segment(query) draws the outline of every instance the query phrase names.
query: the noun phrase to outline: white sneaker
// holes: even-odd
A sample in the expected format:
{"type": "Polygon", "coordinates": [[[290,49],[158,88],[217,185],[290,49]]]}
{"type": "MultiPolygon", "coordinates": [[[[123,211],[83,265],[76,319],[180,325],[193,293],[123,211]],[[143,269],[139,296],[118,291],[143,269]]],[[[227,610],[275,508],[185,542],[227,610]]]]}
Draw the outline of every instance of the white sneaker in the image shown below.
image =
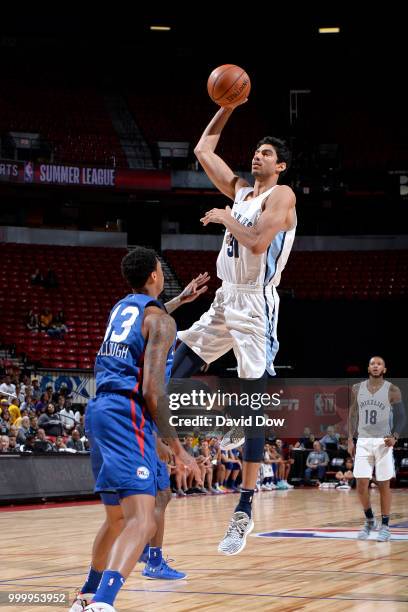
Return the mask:
{"type": "Polygon", "coordinates": [[[378,525],[376,520],[371,521],[367,519],[366,519],[365,523],[361,531],[357,534],[357,539],[362,540],[367,540],[369,536],[372,531],[376,531],[378,529],[378,525]]]}
{"type": "Polygon", "coordinates": [[[243,445],[245,441],[245,437],[244,432],[242,427],[236,426],[228,431],[223,437],[220,443],[221,450],[231,450],[243,445]]]}
{"type": "Polygon", "coordinates": [[[77,593],[75,598],[69,611],[70,612],[83,612],[83,611],[91,600],[94,595],[94,593],[77,593]]]}
{"type": "Polygon", "coordinates": [[[85,612],[116,612],[114,608],[110,605],[106,603],[102,602],[94,602],[96,603],[92,603],[85,608],[85,612]]]}
{"type": "Polygon", "coordinates": [[[254,527],[254,521],[245,512],[237,511],[232,516],[230,523],[223,539],[218,546],[218,552],[228,555],[235,555],[241,552],[245,546],[247,537],[254,527]]]}

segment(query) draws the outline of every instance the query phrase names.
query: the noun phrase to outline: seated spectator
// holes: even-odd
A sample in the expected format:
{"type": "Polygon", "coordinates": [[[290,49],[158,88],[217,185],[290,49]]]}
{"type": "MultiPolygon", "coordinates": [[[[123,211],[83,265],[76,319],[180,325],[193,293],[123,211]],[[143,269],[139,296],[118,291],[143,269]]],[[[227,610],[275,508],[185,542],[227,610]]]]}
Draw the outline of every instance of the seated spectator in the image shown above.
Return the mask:
{"type": "Polygon", "coordinates": [[[44,429],[47,436],[61,436],[63,432],[63,426],[62,421],[59,414],[55,412],[55,408],[53,404],[49,403],[47,407],[45,412],[41,414],[38,420],[38,427],[44,429]]]}
{"type": "Polygon", "coordinates": [[[48,404],[52,403],[50,394],[48,391],[44,391],[46,392],[42,393],[40,399],[36,402],[35,406],[35,410],[37,414],[39,413],[43,413],[48,405],[48,404]]]}
{"type": "Polygon", "coordinates": [[[221,451],[221,461],[224,463],[226,471],[225,472],[225,476],[223,484],[223,488],[226,490],[238,491],[237,485],[236,483],[242,469],[242,464],[238,457],[239,451],[238,449],[235,449],[227,451],[221,451]],[[231,484],[228,483],[231,476],[231,484]]]}
{"type": "Polygon", "coordinates": [[[342,457],[340,458],[346,459],[350,457],[349,453],[348,452],[348,441],[346,437],[340,437],[339,440],[337,451],[337,456],[342,457]]]}
{"type": "Polygon", "coordinates": [[[317,484],[319,484],[324,478],[326,471],[327,466],[329,462],[329,458],[326,452],[322,450],[321,445],[319,441],[315,441],[313,447],[314,450],[310,452],[307,458],[306,463],[307,466],[305,472],[305,481],[308,485],[312,477],[317,477],[317,484]]]}
{"type": "Polygon", "coordinates": [[[20,447],[20,452],[26,452],[33,453],[35,449],[34,450],[35,440],[36,436],[32,434],[28,434],[26,437],[25,442],[20,447]]]}
{"type": "MultiPolygon", "coordinates": [[[[294,447],[297,448],[305,448],[308,446],[306,446],[309,442],[311,434],[311,432],[310,427],[305,427],[304,430],[302,437],[295,443],[294,447]]],[[[309,447],[312,448],[312,447],[313,446],[309,447]]]]}
{"type": "Polygon", "coordinates": [[[226,472],[225,464],[221,460],[221,454],[220,443],[217,438],[213,437],[209,442],[209,446],[212,459],[213,469],[213,488],[219,493],[224,493],[222,486],[225,479],[225,470],[226,472]]]}
{"type": "Polygon", "coordinates": [[[1,435],[0,438],[0,453],[8,453],[9,451],[9,437],[6,435],[1,435]]]}
{"type": "Polygon", "coordinates": [[[35,311],[30,310],[26,317],[26,325],[27,329],[34,332],[38,332],[40,327],[38,315],[33,312],[35,311]]]}
{"type": "Polygon", "coordinates": [[[60,324],[65,325],[66,322],[65,317],[63,310],[59,310],[54,319],[54,322],[60,324]]]}
{"type": "Polygon", "coordinates": [[[54,445],[47,438],[44,429],[39,428],[37,434],[36,439],[34,444],[35,452],[40,454],[54,452],[54,445]]]}
{"type": "Polygon", "coordinates": [[[352,458],[347,458],[344,465],[339,469],[335,476],[339,482],[336,484],[336,488],[349,489],[355,486],[355,479],[353,473],[353,467],[354,463],[352,458]]]}
{"type": "Polygon", "coordinates": [[[17,442],[16,437],[15,435],[10,435],[9,438],[9,447],[8,452],[11,453],[16,453],[20,452],[20,446],[17,442]]]}
{"type": "Polygon", "coordinates": [[[332,447],[332,448],[337,450],[338,447],[339,435],[335,433],[334,428],[333,426],[328,426],[326,432],[326,434],[320,439],[320,443],[323,449],[325,449],[327,444],[328,445],[330,446],[328,448],[332,447]]]}
{"type": "Polygon", "coordinates": [[[207,492],[218,493],[218,491],[213,488],[213,470],[212,455],[209,447],[209,443],[207,440],[203,440],[199,449],[199,454],[196,460],[200,468],[203,484],[203,492],[207,492]],[[204,487],[207,481],[207,488],[204,487]]]}
{"type": "Polygon", "coordinates": [[[47,334],[51,337],[59,339],[63,339],[65,334],[68,330],[67,326],[65,324],[61,323],[56,323],[54,320],[52,324],[47,330],[47,334]]]}
{"type": "Polygon", "coordinates": [[[44,280],[43,276],[39,268],[37,268],[30,278],[30,281],[32,285],[42,285],[44,280]]]}
{"type": "Polygon", "coordinates": [[[25,409],[20,409],[20,416],[14,421],[13,426],[14,424],[17,428],[18,430],[21,426],[23,417],[28,416],[28,411],[25,409]]]}
{"type": "Polygon", "coordinates": [[[75,415],[73,411],[70,407],[70,402],[66,401],[64,397],[60,396],[58,403],[57,409],[59,413],[65,432],[68,434],[75,428],[76,424],[75,415]]]}
{"type": "Polygon", "coordinates": [[[289,489],[294,487],[288,483],[288,479],[291,467],[295,461],[290,456],[290,449],[287,448],[280,439],[277,439],[275,443],[277,452],[279,456],[280,460],[278,464],[278,472],[277,479],[278,477],[277,488],[280,489],[289,489]]]}
{"type": "Polygon", "coordinates": [[[36,436],[38,432],[38,419],[35,413],[34,414],[30,414],[29,418],[30,424],[29,433],[34,433],[36,436]]]}
{"type": "Polygon", "coordinates": [[[18,429],[17,439],[17,443],[22,444],[24,444],[26,440],[28,434],[30,433],[35,436],[35,432],[30,432],[30,420],[28,416],[23,416],[21,420],[21,425],[18,429]]]}
{"type": "Polygon", "coordinates": [[[50,326],[51,326],[53,318],[52,314],[49,308],[44,308],[41,313],[40,316],[40,330],[43,331],[47,331],[50,326]]]}
{"type": "Polygon", "coordinates": [[[9,374],[5,374],[3,378],[2,384],[0,384],[0,394],[4,394],[8,396],[9,400],[12,397],[16,397],[16,388],[15,384],[11,381],[11,377],[9,374]]]}
{"type": "Polygon", "coordinates": [[[78,430],[74,429],[71,435],[68,439],[66,444],[66,448],[74,450],[78,452],[82,452],[86,449],[84,449],[84,445],[80,438],[80,434],[78,430]]]}
{"type": "Polygon", "coordinates": [[[66,446],[63,440],[63,438],[62,436],[58,436],[56,439],[54,446],[54,450],[58,451],[56,452],[65,451],[67,447],[66,446]]]}
{"type": "Polygon", "coordinates": [[[8,404],[7,400],[1,400],[5,402],[1,404],[0,405],[0,435],[8,435],[11,425],[10,415],[8,409],[8,404]]]}

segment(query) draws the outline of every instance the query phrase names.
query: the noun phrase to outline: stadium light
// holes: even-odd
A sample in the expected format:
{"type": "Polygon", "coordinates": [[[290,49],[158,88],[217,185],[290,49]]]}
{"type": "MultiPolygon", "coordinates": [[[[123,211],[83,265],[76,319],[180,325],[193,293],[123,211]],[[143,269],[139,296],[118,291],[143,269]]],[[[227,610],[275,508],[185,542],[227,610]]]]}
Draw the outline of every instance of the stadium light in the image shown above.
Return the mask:
{"type": "Polygon", "coordinates": [[[171,27],[169,26],[165,26],[151,25],[150,28],[151,31],[170,31],[171,29],[171,27]]]}
{"type": "Polygon", "coordinates": [[[335,34],[340,33],[340,28],[338,27],[323,27],[318,29],[320,35],[321,34],[335,34]]]}

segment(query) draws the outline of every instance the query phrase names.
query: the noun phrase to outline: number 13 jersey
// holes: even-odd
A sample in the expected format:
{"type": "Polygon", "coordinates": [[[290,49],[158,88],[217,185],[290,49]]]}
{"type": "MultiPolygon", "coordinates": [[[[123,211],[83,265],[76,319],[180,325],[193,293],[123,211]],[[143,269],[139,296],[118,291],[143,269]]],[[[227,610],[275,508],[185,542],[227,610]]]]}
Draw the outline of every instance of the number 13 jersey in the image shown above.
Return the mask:
{"type": "MultiPolygon", "coordinates": [[[[155,306],[163,309],[163,305],[157,300],[145,294],[129,294],[115,305],[111,312],[104,339],[97,355],[95,365],[96,387],[96,393],[122,391],[136,392],[141,390],[143,371],[143,364],[146,341],[142,334],[142,326],[145,309],[149,306],[155,306]]],[[[166,383],[170,375],[174,352],[174,343],[168,354],[166,368],[166,383]]]]}

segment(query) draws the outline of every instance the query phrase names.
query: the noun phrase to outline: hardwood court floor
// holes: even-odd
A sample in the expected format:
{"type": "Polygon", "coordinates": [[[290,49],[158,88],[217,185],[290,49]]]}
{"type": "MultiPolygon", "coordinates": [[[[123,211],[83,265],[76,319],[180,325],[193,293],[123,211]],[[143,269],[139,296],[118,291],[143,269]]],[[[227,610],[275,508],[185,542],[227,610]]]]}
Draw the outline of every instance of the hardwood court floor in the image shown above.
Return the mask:
{"type": "MultiPolygon", "coordinates": [[[[150,581],[140,577],[141,564],[127,581],[116,602],[117,612],[194,611],[235,611],[350,610],[367,611],[385,609],[389,611],[407,611],[408,604],[408,490],[396,490],[393,497],[392,525],[396,536],[407,538],[386,543],[312,537],[249,537],[246,548],[240,555],[229,557],[219,555],[216,550],[237,499],[237,495],[208,496],[173,500],[168,509],[164,552],[175,559],[174,567],[188,572],[188,579],[180,582],[150,581]]],[[[1,566],[0,591],[69,590],[71,594],[81,584],[88,565],[92,540],[103,515],[102,505],[81,505],[44,509],[32,509],[0,513],[1,545],[0,560],[1,566]]],[[[300,490],[258,493],[255,502],[255,533],[290,529],[327,528],[322,534],[340,535],[337,530],[346,530],[344,537],[349,537],[363,524],[355,491],[300,490]]],[[[68,608],[39,606],[13,607],[0,604],[1,612],[62,610],[68,608]]],[[[373,490],[373,506],[378,512],[379,504],[378,491],[373,490]]]]}

